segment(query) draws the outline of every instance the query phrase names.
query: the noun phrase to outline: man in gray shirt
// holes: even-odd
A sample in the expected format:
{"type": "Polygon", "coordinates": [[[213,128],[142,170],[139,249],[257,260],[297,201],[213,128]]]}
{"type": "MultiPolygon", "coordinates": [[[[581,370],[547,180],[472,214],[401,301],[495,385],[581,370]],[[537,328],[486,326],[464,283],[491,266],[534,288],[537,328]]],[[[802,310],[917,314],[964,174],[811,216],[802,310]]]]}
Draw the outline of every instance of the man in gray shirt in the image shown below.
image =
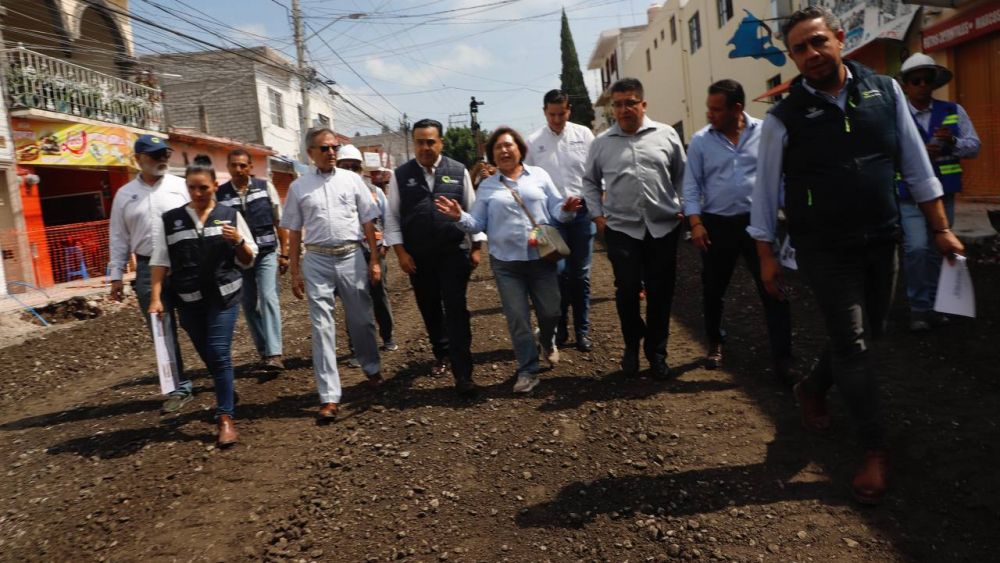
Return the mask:
{"type": "Polygon", "coordinates": [[[681,220],[681,203],[678,189],[684,170],[685,156],[680,137],[672,127],[647,118],[642,84],[637,79],[625,78],[614,83],[610,90],[616,124],[596,139],[591,146],[583,178],[583,194],[592,219],[603,236],[615,276],[616,302],[626,349],[621,364],[624,375],[637,375],[639,366],[639,346],[645,337],[643,349],[654,377],[665,378],[669,372],[666,360],[670,313],[675,285],[676,257],[681,220]],[[644,286],[647,300],[647,320],[643,320],[640,311],[640,292],[644,286]]]}

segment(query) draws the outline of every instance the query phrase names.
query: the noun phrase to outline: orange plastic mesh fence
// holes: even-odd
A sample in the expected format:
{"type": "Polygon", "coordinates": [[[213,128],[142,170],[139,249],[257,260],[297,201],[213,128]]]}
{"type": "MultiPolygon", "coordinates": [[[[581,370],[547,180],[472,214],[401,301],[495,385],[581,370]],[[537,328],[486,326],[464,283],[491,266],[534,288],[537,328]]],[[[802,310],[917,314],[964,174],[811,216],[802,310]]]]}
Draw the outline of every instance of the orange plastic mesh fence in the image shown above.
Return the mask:
{"type": "Polygon", "coordinates": [[[99,221],[47,227],[39,230],[23,231],[12,230],[0,231],[0,247],[3,253],[5,271],[8,281],[29,281],[25,272],[32,273],[38,286],[46,287],[74,280],[90,280],[106,276],[109,257],[108,241],[109,221],[99,221]]]}

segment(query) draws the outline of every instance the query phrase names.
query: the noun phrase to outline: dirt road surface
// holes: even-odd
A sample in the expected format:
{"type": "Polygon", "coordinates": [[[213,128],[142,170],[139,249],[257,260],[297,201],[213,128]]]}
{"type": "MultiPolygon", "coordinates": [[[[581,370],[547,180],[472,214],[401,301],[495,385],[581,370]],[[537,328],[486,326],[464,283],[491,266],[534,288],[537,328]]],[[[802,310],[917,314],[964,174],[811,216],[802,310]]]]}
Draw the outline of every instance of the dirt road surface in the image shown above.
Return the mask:
{"type": "MultiPolygon", "coordinates": [[[[177,416],[161,416],[150,341],[134,307],[0,349],[0,560],[11,561],[723,561],[985,561],[1000,558],[1000,432],[997,427],[1000,398],[1000,266],[990,259],[974,263],[980,319],[955,319],[948,328],[917,336],[905,333],[902,304],[893,311],[894,329],[878,352],[893,449],[893,495],[879,508],[860,508],[846,489],[859,455],[845,407],[834,394],[835,432],[826,439],[802,431],[791,394],[770,375],[761,311],[749,279],[741,270],[731,287],[727,314],[730,337],[724,370],[703,369],[698,256],[686,244],[682,254],[669,352],[678,376],[670,382],[625,378],[616,372],[621,348],[609,263],[601,250],[594,257],[593,353],[565,350],[562,364],[542,375],[542,384],[528,397],[513,397],[508,380],[515,366],[493,279],[484,263],[469,290],[479,401],[456,399],[448,380],[428,377],[431,356],[408,284],[393,263],[389,270],[400,351],[383,354],[384,373],[392,379],[381,397],[367,393],[359,370],[344,368],[344,419],[318,427],[306,307],[283,288],[287,371],[275,379],[253,370],[254,354],[242,320],[235,339],[240,443],[228,452],[213,448],[212,385],[202,368],[196,375],[197,398],[177,416]]],[[[824,336],[811,297],[792,276],[797,367],[806,370],[818,353],[824,336]]],[[[188,366],[202,367],[184,337],[188,366]]]]}

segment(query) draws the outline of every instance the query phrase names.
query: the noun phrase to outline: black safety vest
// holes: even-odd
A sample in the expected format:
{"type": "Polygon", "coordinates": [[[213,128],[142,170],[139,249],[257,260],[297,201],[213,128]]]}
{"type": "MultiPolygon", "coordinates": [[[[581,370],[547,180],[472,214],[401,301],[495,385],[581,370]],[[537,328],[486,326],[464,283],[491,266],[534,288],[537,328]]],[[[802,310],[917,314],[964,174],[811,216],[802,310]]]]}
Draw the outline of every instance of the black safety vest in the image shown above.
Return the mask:
{"type": "Polygon", "coordinates": [[[178,297],[180,306],[200,306],[215,302],[227,307],[240,298],[242,283],[242,272],[235,263],[235,249],[232,243],[222,237],[222,225],[229,224],[236,228],[238,211],[230,207],[217,204],[209,214],[201,234],[197,231],[196,224],[184,206],[173,209],[163,214],[163,221],[170,260],[170,281],[172,290],[178,297]]]}
{"type": "Polygon", "coordinates": [[[219,204],[234,208],[242,213],[253,235],[258,248],[257,259],[275,250],[277,246],[277,238],[274,226],[273,205],[277,202],[272,202],[268,193],[266,180],[251,178],[247,190],[244,204],[236,188],[231,181],[220,186],[216,194],[216,198],[219,204]]]}
{"type": "Polygon", "coordinates": [[[862,245],[870,241],[890,240],[898,234],[899,215],[894,183],[899,145],[896,132],[896,100],[892,80],[852,61],[844,61],[853,77],[848,88],[846,110],[841,110],[837,105],[806,91],[800,77],[792,84],[789,96],[774,107],[770,112],[783,123],[788,134],[783,161],[785,188],[784,207],[792,244],[797,248],[835,248],[862,245]]]}
{"type": "Polygon", "coordinates": [[[433,200],[440,196],[446,196],[460,203],[463,203],[465,166],[455,160],[442,156],[439,165],[435,171],[435,184],[432,190],[426,185],[424,170],[416,160],[411,160],[397,168],[394,172],[400,199],[399,213],[404,247],[409,254],[418,255],[449,249],[468,248],[467,236],[455,223],[436,210],[433,200]]]}

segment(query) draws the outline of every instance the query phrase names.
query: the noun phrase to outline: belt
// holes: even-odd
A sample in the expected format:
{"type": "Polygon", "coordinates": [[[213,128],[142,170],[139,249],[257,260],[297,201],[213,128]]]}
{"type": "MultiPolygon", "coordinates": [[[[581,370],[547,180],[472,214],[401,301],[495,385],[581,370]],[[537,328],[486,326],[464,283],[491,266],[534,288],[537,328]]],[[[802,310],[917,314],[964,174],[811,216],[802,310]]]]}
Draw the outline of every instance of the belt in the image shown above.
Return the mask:
{"type": "Polygon", "coordinates": [[[311,244],[306,244],[305,247],[307,251],[337,257],[344,256],[354,251],[359,247],[359,243],[355,241],[335,246],[326,246],[311,244]]]}

